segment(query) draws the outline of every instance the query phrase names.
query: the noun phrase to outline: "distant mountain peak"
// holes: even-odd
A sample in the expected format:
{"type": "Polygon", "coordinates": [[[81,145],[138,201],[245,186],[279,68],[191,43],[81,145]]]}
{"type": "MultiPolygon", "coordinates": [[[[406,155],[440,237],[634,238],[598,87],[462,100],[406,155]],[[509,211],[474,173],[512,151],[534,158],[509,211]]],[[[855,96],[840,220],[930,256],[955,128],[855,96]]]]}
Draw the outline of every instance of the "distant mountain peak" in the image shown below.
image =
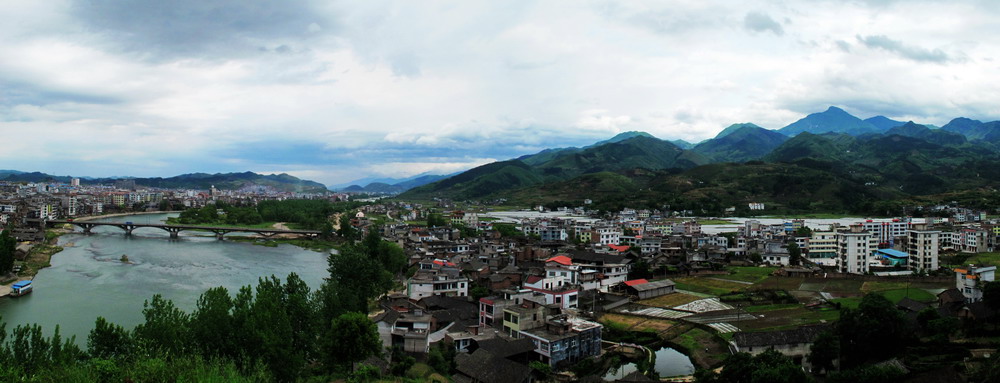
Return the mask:
{"type": "Polygon", "coordinates": [[[720,132],[715,138],[722,138],[735,132],[742,129],[750,127],[751,128],[759,128],[764,129],[759,126],[752,123],[747,122],[745,123],[736,123],[729,126],[720,132]]]}
{"type": "Polygon", "coordinates": [[[789,136],[794,136],[803,132],[807,132],[818,134],[829,132],[842,133],[846,133],[855,136],[868,133],[877,133],[881,131],[874,125],[868,122],[862,120],[839,108],[831,105],[825,112],[813,113],[779,130],[782,133],[789,136]]]}

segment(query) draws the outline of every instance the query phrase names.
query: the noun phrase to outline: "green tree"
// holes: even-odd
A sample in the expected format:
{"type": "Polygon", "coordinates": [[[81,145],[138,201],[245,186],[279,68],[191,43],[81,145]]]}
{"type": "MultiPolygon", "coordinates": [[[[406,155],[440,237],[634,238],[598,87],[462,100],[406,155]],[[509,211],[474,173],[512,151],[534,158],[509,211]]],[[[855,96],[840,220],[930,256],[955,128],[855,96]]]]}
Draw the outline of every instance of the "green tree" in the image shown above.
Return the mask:
{"type": "Polygon", "coordinates": [[[825,331],[819,335],[810,347],[810,353],[808,357],[809,361],[813,366],[815,372],[830,371],[834,366],[833,362],[840,357],[840,339],[831,331],[825,331]]]}
{"type": "Polygon", "coordinates": [[[237,357],[238,349],[235,343],[237,336],[234,332],[235,327],[232,315],[233,301],[227,289],[223,287],[217,287],[208,290],[199,297],[195,310],[192,314],[190,324],[193,343],[201,350],[202,355],[209,358],[220,357],[237,357]]]}
{"type": "Polygon", "coordinates": [[[791,359],[773,350],[768,350],[755,356],[745,353],[739,353],[728,356],[724,362],[721,373],[715,373],[710,370],[701,370],[695,374],[696,381],[702,383],[708,382],[715,383],[792,383],[809,382],[809,377],[791,359]]]}
{"type": "Polygon", "coordinates": [[[501,237],[508,238],[519,238],[524,237],[524,234],[516,228],[515,224],[503,223],[493,223],[493,228],[500,233],[501,237]]]}
{"type": "Polygon", "coordinates": [[[862,299],[857,309],[846,308],[842,310],[840,320],[836,323],[835,328],[840,341],[842,360],[842,366],[849,367],[860,365],[866,362],[884,360],[894,355],[903,349],[910,331],[905,324],[907,323],[901,311],[891,302],[880,294],[867,294],[862,299]]]}
{"type": "Polygon", "coordinates": [[[135,342],[129,332],[120,326],[106,321],[103,317],[97,317],[94,329],[90,331],[87,340],[87,345],[88,353],[91,357],[105,359],[123,360],[132,358],[136,352],[135,342]]]}
{"type": "Polygon", "coordinates": [[[444,218],[440,213],[430,213],[427,218],[427,226],[430,227],[439,227],[439,226],[443,227],[448,225],[449,221],[444,218]]]}
{"type": "Polygon", "coordinates": [[[801,260],[801,250],[796,242],[791,242],[787,245],[787,249],[789,253],[789,261],[791,265],[799,265],[801,260]]]}
{"type": "Polygon", "coordinates": [[[1000,310],[1000,281],[991,281],[986,283],[982,285],[983,295],[983,300],[986,305],[991,308],[995,310],[1000,310]]]}
{"type": "Polygon", "coordinates": [[[811,237],[812,233],[812,229],[807,226],[803,226],[795,230],[795,236],[800,237],[811,237]]]}
{"type": "Polygon", "coordinates": [[[351,224],[351,218],[350,214],[345,213],[340,216],[339,221],[339,227],[337,230],[337,234],[342,238],[349,240],[353,240],[357,235],[357,231],[351,224]]]}
{"type": "Polygon", "coordinates": [[[189,315],[175,306],[172,301],[166,299],[157,293],[150,301],[145,301],[143,312],[145,321],[134,329],[135,340],[143,347],[160,355],[172,356],[185,354],[190,341],[189,324],[190,320],[189,315]]]}
{"type": "Polygon", "coordinates": [[[16,239],[10,235],[9,230],[5,229],[0,234],[0,276],[10,273],[13,269],[15,259],[16,239]]]}
{"type": "Polygon", "coordinates": [[[328,335],[324,340],[323,347],[324,361],[329,368],[338,367],[344,368],[353,367],[354,363],[360,362],[370,356],[381,354],[382,344],[378,332],[377,325],[364,314],[359,312],[350,312],[339,316],[330,323],[328,335]]]}

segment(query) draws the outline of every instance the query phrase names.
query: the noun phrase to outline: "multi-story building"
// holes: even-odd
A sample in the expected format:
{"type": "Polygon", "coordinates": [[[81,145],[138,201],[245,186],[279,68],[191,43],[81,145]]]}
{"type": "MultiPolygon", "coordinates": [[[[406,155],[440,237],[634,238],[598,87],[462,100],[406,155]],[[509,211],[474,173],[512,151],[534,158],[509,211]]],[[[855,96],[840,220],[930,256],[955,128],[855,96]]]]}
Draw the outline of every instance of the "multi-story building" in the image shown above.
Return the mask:
{"type": "Polygon", "coordinates": [[[956,288],[962,293],[965,298],[967,303],[972,303],[981,301],[983,297],[982,287],[985,283],[994,281],[996,266],[983,267],[970,264],[968,267],[954,269],[956,278],[956,288]]]}
{"type": "Polygon", "coordinates": [[[418,300],[422,298],[436,295],[441,296],[464,297],[468,296],[469,284],[469,280],[465,277],[460,275],[457,269],[443,270],[420,270],[412,277],[407,280],[407,294],[410,299],[418,300]]]}
{"type": "Polygon", "coordinates": [[[911,269],[932,271],[938,269],[938,260],[940,243],[939,238],[942,231],[930,229],[927,224],[914,224],[907,232],[907,252],[909,256],[909,266],[911,269]]]}
{"type": "Polygon", "coordinates": [[[530,328],[521,327],[520,336],[531,339],[535,345],[535,352],[541,356],[541,361],[553,367],[563,367],[592,356],[599,356],[601,352],[602,330],[603,326],[598,323],[564,315],[557,315],[549,318],[543,325],[530,328]]]}
{"type": "Polygon", "coordinates": [[[868,272],[872,260],[874,260],[872,254],[877,248],[877,240],[860,225],[851,225],[847,230],[838,233],[838,252],[840,259],[839,264],[841,272],[857,274],[862,274],[868,272]]]}
{"type": "Polygon", "coordinates": [[[808,242],[808,247],[805,251],[807,258],[816,263],[826,266],[835,266],[838,253],[838,242],[837,231],[832,228],[827,231],[814,231],[811,236],[808,242]]]}
{"type": "Polygon", "coordinates": [[[907,236],[907,231],[912,224],[909,218],[897,218],[890,221],[884,221],[880,222],[872,220],[867,220],[861,224],[865,230],[869,232],[880,245],[885,246],[891,246],[896,238],[907,236]]]}
{"type": "Polygon", "coordinates": [[[592,230],[591,239],[592,243],[604,245],[618,245],[622,234],[620,229],[615,227],[605,226],[603,227],[596,227],[592,230]]]}

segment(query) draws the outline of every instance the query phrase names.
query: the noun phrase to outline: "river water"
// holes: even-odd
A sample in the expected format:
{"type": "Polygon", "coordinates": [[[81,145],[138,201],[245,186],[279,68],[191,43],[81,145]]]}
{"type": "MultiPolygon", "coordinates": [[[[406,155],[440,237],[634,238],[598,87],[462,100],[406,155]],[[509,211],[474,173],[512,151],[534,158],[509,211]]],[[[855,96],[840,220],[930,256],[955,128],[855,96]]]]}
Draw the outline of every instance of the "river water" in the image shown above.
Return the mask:
{"type": "MultiPolygon", "coordinates": [[[[76,335],[78,344],[84,345],[98,315],[129,329],[142,322],[143,302],[159,293],[189,313],[193,309],[200,294],[211,287],[224,286],[233,293],[242,286],[255,285],[260,277],[275,275],[282,278],[295,271],[314,291],[327,275],[326,254],[287,245],[268,247],[248,243],[216,240],[213,233],[181,232],[178,239],[170,239],[166,231],[154,228],[137,228],[129,238],[117,227],[94,227],[92,235],[68,234],[58,238],[63,251],[54,255],[50,267],[40,271],[34,280],[34,292],[24,297],[0,299],[0,315],[7,324],[8,331],[18,324],[38,323],[48,335],[58,323],[62,336],[76,335]],[[122,263],[122,255],[126,255],[131,263],[122,263]]],[[[166,219],[169,214],[152,214],[101,219],[105,222],[159,223],[166,219]]]]}

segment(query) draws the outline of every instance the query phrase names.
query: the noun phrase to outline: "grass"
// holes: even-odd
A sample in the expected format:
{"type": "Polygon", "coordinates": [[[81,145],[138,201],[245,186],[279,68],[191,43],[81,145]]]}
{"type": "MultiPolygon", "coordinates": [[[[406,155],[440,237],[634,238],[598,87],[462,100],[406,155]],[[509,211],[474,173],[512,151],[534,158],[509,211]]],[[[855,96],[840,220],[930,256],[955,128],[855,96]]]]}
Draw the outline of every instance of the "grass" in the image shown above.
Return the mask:
{"type": "Polygon", "coordinates": [[[937,298],[932,294],[922,289],[912,288],[908,289],[887,290],[880,293],[893,303],[897,303],[906,297],[921,302],[934,302],[937,298]]]}
{"type": "Polygon", "coordinates": [[[715,295],[723,295],[735,291],[741,291],[749,287],[749,285],[717,279],[713,279],[700,277],[683,277],[674,279],[677,289],[715,295]]]}
{"type": "Polygon", "coordinates": [[[895,282],[873,281],[868,281],[863,284],[860,290],[866,293],[870,292],[891,290],[904,289],[908,286],[906,282],[895,282]]]}
{"type": "Polygon", "coordinates": [[[693,362],[700,367],[705,368],[719,364],[729,354],[727,345],[726,345],[712,333],[703,329],[696,327],[669,340],[670,342],[682,348],[683,353],[690,356],[693,362]]]}
{"type": "Polygon", "coordinates": [[[276,247],[281,244],[288,244],[315,251],[322,252],[335,248],[339,245],[337,242],[326,241],[318,239],[303,239],[281,238],[264,239],[256,237],[234,236],[226,236],[226,240],[237,242],[245,242],[267,247],[276,247]]]}
{"type": "Polygon", "coordinates": [[[662,319],[655,319],[610,313],[602,315],[599,321],[606,326],[616,330],[627,331],[656,332],[658,333],[666,331],[676,326],[676,322],[662,319]]]}
{"type": "Polygon", "coordinates": [[[741,281],[755,283],[761,282],[769,277],[777,268],[775,267],[729,267],[727,270],[732,274],[726,275],[720,275],[714,276],[717,278],[741,281]]]}
{"type": "Polygon", "coordinates": [[[840,304],[842,309],[844,308],[857,309],[861,301],[862,297],[851,297],[847,298],[840,298],[832,299],[831,302],[840,304]]]}
{"type": "Polygon", "coordinates": [[[736,222],[728,220],[712,219],[700,219],[696,222],[701,225],[727,225],[736,224],[736,222]]]}
{"type": "MultiPolygon", "coordinates": [[[[237,224],[215,223],[202,223],[188,224],[180,223],[178,218],[174,217],[171,217],[166,220],[166,224],[199,226],[222,227],[250,228],[265,229],[271,229],[276,222],[264,222],[257,224],[237,224]]],[[[293,224],[286,224],[291,228],[293,224]]]]}
{"type": "Polygon", "coordinates": [[[765,305],[749,306],[742,309],[748,312],[766,312],[794,308],[803,307],[799,304],[768,304],[770,305],[765,305]]]}
{"type": "Polygon", "coordinates": [[[990,253],[979,253],[969,257],[962,263],[967,266],[969,264],[992,266],[1000,266],[1000,252],[994,252],[990,253]]]}
{"type": "Polygon", "coordinates": [[[771,276],[766,278],[763,280],[754,284],[753,287],[756,289],[779,290],[798,290],[800,285],[804,282],[804,278],[771,276]]]}
{"type": "Polygon", "coordinates": [[[655,298],[638,301],[637,303],[644,305],[665,308],[670,308],[692,302],[703,298],[697,296],[681,293],[675,293],[671,294],[663,295],[655,298]]]}
{"type": "Polygon", "coordinates": [[[840,312],[834,309],[808,309],[799,305],[795,307],[758,312],[758,319],[737,322],[737,326],[746,331],[770,331],[790,329],[804,325],[835,321],[839,318],[840,312]]]}

